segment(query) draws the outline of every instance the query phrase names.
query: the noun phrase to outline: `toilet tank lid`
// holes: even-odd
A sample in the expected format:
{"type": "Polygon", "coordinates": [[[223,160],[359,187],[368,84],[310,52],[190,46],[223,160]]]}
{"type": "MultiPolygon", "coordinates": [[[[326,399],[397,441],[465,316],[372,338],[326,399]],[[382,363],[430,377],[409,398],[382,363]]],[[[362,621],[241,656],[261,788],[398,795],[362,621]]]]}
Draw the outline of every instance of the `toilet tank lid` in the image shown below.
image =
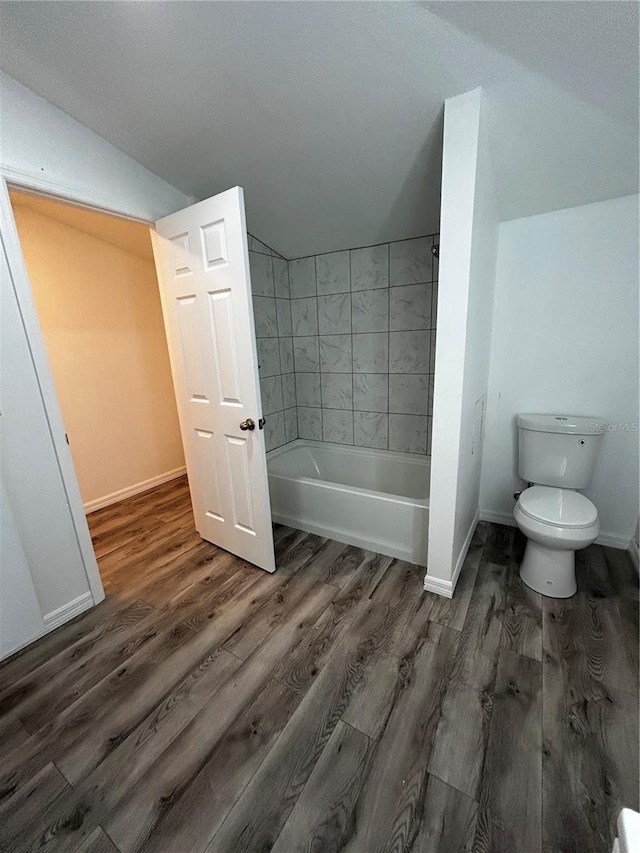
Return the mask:
{"type": "Polygon", "coordinates": [[[517,420],[518,427],[541,432],[551,432],[584,435],[602,434],[606,429],[606,422],[602,417],[544,414],[519,414],[517,420]]]}

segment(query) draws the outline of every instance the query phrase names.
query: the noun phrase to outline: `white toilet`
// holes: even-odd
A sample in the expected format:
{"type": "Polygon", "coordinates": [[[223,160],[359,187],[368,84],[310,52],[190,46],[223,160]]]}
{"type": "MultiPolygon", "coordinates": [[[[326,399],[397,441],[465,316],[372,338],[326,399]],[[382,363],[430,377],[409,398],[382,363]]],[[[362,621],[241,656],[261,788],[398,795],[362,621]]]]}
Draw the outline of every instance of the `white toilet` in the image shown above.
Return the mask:
{"type": "Polygon", "coordinates": [[[567,598],[575,594],[577,587],[575,573],[575,551],[593,543],[599,534],[598,508],[587,498],[575,490],[588,487],[592,478],[604,430],[602,418],[549,415],[521,414],[517,418],[519,445],[519,475],[531,485],[519,495],[514,512],[516,523],[528,539],[519,575],[527,586],[544,595],[556,598],[567,598]]]}

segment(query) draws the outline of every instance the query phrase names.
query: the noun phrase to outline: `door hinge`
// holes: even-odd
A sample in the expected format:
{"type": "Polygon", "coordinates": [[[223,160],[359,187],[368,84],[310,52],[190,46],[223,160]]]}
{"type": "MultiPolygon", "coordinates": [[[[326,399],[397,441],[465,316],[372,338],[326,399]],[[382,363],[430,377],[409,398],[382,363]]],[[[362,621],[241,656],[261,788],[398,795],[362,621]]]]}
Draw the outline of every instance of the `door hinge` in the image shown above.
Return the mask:
{"type": "Polygon", "coordinates": [[[71,445],[70,444],[69,438],[67,433],[65,433],[65,437],[67,445],[71,445]]]}

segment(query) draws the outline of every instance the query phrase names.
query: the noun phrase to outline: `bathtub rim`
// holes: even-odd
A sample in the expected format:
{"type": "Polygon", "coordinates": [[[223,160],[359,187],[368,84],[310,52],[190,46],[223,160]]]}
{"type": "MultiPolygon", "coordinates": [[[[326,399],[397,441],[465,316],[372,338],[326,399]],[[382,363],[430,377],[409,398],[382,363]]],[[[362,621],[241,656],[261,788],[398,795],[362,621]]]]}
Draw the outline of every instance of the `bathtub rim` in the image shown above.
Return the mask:
{"type": "MultiPolygon", "coordinates": [[[[304,439],[296,439],[266,453],[267,461],[297,447],[308,447],[319,446],[343,452],[364,456],[382,456],[393,460],[399,457],[411,462],[420,464],[427,468],[430,476],[431,456],[371,448],[365,448],[349,445],[304,439]]],[[[267,466],[268,476],[291,482],[298,482],[348,493],[354,493],[366,495],[380,500],[430,509],[430,478],[427,482],[428,493],[425,498],[413,498],[386,492],[338,483],[330,480],[300,476],[293,476],[270,472],[267,466]]]]}

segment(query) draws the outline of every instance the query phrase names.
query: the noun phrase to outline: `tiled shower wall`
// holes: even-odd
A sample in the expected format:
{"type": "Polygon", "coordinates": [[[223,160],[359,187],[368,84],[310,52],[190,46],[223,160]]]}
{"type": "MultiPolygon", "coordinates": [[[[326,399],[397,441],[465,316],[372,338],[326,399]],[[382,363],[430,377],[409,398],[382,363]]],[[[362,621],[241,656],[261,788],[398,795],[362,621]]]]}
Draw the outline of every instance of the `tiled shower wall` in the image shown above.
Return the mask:
{"type": "Polygon", "coordinates": [[[437,234],[420,238],[289,261],[293,342],[299,437],[360,446],[423,454],[430,453],[437,293],[437,266],[430,249],[438,241],[437,234]]]}
{"type": "Polygon", "coordinates": [[[438,234],[420,238],[292,260],[287,262],[255,240],[250,253],[263,406],[267,419],[267,449],[300,438],[424,454],[430,453],[437,293],[437,263],[430,250],[438,240],[438,234]]]}
{"type": "Polygon", "coordinates": [[[291,316],[291,307],[287,261],[260,241],[249,235],[249,253],[254,313],[262,403],[262,414],[266,418],[265,435],[266,449],[270,450],[297,438],[297,421],[291,316]]]}

